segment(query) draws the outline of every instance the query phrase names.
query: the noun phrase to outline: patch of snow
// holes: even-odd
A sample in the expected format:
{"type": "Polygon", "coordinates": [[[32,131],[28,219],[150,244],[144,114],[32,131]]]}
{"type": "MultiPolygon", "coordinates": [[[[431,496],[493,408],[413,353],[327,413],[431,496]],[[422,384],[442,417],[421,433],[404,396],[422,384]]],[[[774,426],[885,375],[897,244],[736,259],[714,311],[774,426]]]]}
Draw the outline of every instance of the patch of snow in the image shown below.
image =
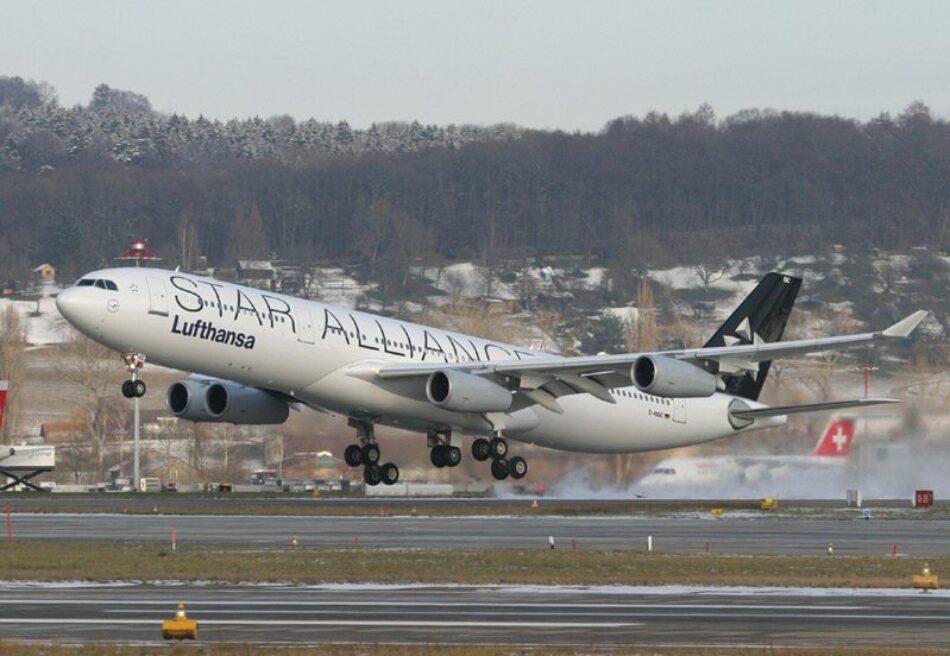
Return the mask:
{"type": "Polygon", "coordinates": [[[29,345],[38,346],[64,343],[69,341],[71,337],[71,330],[68,324],[58,311],[55,305],[55,298],[51,296],[39,298],[39,315],[33,316],[37,309],[37,301],[27,300],[0,299],[0,312],[6,311],[7,307],[13,306],[20,315],[27,328],[27,341],[29,345]]]}

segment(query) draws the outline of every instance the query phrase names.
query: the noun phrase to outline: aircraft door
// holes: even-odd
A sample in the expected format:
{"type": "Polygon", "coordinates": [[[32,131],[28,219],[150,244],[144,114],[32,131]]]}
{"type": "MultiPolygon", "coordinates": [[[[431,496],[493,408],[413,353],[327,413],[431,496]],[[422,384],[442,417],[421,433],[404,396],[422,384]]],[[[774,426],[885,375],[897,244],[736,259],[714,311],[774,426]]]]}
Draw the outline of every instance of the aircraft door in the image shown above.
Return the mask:
{"type": "Polygon", "coordinates": [[[305,343],[314,344],[314,333],[312,319],[309,310],[299,306],[295,306],[293,310],[296,318],[296,322],[298,329],[298,341],[305,343]]]}
{"type": "Polygon", "coordinates": [[[168,299],[164,280],[153,277],[147,277],[146,281],[149,291],[149,313],[168,316],[168,299]]]}
{"type": "Polygon", "coordinates": [[[683,399],[673,399],[673,411],[672,418],[674,422],[681,423],[686,423],[687,418],[686,405],[686,401],[683,399]]]}

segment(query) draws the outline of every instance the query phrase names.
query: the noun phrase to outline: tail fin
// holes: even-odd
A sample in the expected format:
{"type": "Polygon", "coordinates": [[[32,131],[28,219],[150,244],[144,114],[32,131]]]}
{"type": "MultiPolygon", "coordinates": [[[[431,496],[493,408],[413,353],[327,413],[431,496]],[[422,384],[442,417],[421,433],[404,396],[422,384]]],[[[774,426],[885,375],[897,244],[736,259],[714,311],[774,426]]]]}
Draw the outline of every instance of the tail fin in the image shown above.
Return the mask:
{"type": "Polygon", "coordinates": [[[2,432],[4,423],[6,406],[8,393],[8,381],[0,380],[0,432],[2,432]]]}
{"type": "MultiPolygon", "coordinates": [[[[781,338],[803,279],[771,271],[765,276],[705,345],[707,347],[726,346],[759,342],[777,342],[781,338]]],[[[724,377],[727,392],[748,399],[757,400],[770,368],[771,361],[759,362],[757,371],[747,371],[724,377]]]]}
{"type": "Polygon", "coordinates": [[[823,435],[811,455],[823,457],[844,457],[849,454],[854,437],[855,427],[854,418],[833,418],[829,423],[823,435]]]}

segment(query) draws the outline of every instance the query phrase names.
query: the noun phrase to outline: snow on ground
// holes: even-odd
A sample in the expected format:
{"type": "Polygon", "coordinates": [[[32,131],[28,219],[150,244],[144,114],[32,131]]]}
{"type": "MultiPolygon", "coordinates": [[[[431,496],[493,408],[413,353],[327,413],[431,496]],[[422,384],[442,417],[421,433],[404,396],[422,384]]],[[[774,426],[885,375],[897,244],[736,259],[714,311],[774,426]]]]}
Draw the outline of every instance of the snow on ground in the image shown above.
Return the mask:
{"type": "Polygon", "coordinates": [[[639,312],[638,308],[630,306],[632,307],[613,307],[601,309],[602,314],[616,317],[626,324],[631,325],[636,323],[639,316],[639,312]]]}
{"type": "Polygon", "coordinates": [[[421,269],[420,274],[432,281],[433,285],[450,297],[456,296],[466,298],[481,298],[487,296],[503,299],[517,299],[518,295],[513,291],[509,285],[497,279],[497,273],[493,274],[495,279],[491,281],[491,294],[486,294],[488,271],[483,267],[471,262],[462,262],[439,269],[433,268],[421,269]]]}
{"type": "Polygon", "coordinates": [[[365,295],[377,286],[373,284],[365,284],[348,275],[342,268],[334,267],[321,267],[315,269],[313,273],[313,296],[326,303],[348,307],[355,307],[365,301],[365,295]]]}
{"type": "Polygon", "coordinates": [[[60,314],[55,306],[55,300],[53,296],[40,298],[38,302],[34,300],[17,300],[6,298],[0,300],[0,312],[4,312],[10,306],[14,307],[20,315],[27,328],[27,340],[29,345],[38,346],[63,343],[70,340],[70,327],[60,314]],[[39,303],[39,315],[35,314],[39,303]]]}

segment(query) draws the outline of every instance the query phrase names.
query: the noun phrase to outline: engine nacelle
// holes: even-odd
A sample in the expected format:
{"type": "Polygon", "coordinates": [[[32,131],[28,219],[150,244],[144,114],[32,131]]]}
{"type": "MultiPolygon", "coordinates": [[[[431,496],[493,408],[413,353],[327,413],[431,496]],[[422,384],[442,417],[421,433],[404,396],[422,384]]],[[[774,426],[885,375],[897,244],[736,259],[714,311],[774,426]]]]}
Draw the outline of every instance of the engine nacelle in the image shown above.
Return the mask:
{"type": "Polygon", "coordinates": [[[207,389],[207,384],[194,380],[186,380],[174,383],[168,388],[166,398],[168,410],[176,417],[196,422],[211,422],[216,421],[207,409],[205,396],[207,389]]]}
{"type": "Polygon", "coordinates": [[[508,410],[512,403],[512,395],[510,390],[487,379],[468,373],[452,369],[433,372],[429,377],[426,384],[426,394],[429,401],[435,405],[449,410],[467,412],[503,412],[508,410]]]}
{"type": "Polygon", "coordinates": [[[289,406],[285,401],[266,391],[228,381],[215,381],[209,384],[195,381],[183,381],[172,385],[168,392],[168,407],[175,416],[197,422],[231,423],[244,425],[275,424],[282,424],[289,417],[289,406]]]}
{"type": "Polygon", "coordinates": [[[716,376],[690,363],[660,355],[645,355],[639,357],[632,366],[631,377],[636,387],[642,392],[662,397],[677,398],[709,397],[716,392],[718,380],[716,376]]]}

